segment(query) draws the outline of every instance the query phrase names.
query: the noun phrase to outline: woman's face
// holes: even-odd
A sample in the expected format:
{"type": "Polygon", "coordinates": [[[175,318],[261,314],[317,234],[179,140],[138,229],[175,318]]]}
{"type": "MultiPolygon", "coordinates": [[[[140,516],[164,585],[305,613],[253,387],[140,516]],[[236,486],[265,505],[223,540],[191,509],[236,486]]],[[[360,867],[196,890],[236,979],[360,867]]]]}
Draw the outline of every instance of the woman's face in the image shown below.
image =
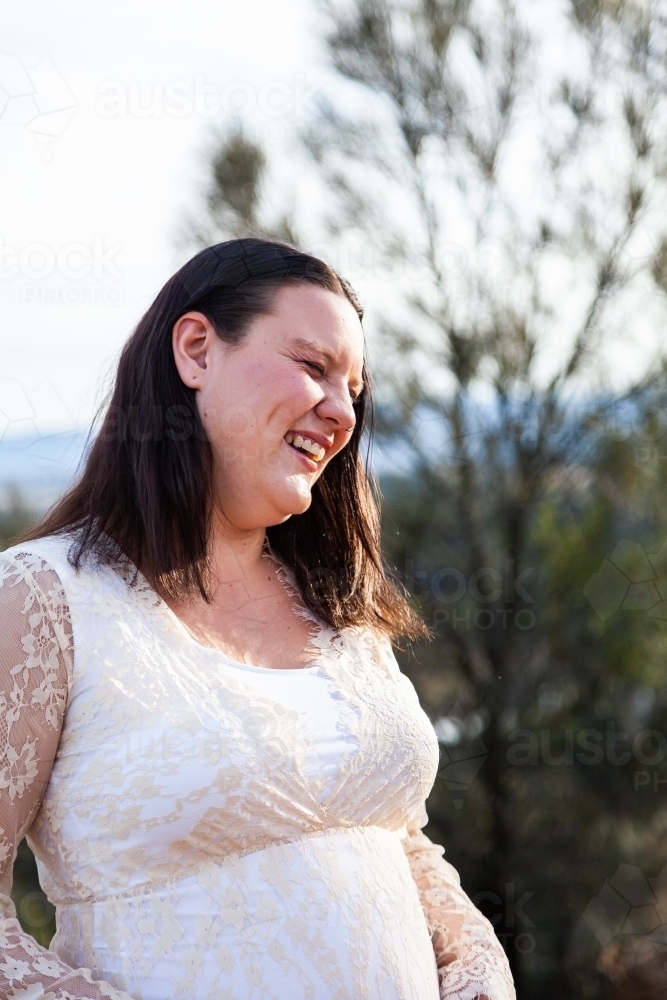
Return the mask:
{"type": "Polygon", "coordinates": [[[311,488],[328,462],[349,442],[356,421],[352,401],[362,391],[363,334],[358,315],[348,299],[315,285],[302,283],[278,289],[270,312],[253,320],[239,346],[230,346],[221,341],[204,315],[196,312],[187,313],[174,325],[173,340],[175,361],[183,382],[195,390],[198,410],[213,451],[216,506],[230,524],[241,530],[270,526],[305,511],[311,503],[311,488]]]}

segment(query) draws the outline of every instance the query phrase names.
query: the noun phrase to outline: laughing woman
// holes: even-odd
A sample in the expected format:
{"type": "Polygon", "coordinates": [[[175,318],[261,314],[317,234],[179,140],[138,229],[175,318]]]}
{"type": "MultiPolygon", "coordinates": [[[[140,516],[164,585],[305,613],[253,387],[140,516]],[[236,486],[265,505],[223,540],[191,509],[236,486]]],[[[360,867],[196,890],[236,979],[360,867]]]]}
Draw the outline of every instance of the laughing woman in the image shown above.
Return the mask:
{"type": "Polygon", "coordinates": [[[423,628],[382,568],[377,512],[358,451],[369,407],[360,306],[349,285],[322,261],[280,244],[249,238],[220,244],[200,252],[167,282],[122,352],[112,399],[79,480],[31,535],[2,555],[0,563],[0,731],[4,742],[0,781],[0,993],[3,998],[142,998],[146,1000],[440,1000],[512,1000],[514,993],[505,957],[490,925],[461,890],[456,872],[421,831],[438,760],[437,739],[411,685],[394,661],[391,638],[423,635],[423,628]],[[57,933],[48,952],[20,929],[9,897],[15,849],[26,832],[38,862],[41,884],[57,909],[57,933]]]}

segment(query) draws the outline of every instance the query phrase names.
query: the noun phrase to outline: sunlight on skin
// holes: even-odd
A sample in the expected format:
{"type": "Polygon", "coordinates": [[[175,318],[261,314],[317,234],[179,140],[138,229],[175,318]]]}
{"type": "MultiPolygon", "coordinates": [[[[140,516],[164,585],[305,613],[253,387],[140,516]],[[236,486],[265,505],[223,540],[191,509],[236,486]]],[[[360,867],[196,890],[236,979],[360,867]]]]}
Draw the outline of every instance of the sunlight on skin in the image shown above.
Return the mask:
{"type": "Polygon", "coordinates": [[[294,614],[291,602],[270,561],[261,556],[266,528],[306,511],[311,503],[311,489],[326,465],[349,441],[356,422],[352,399],[362,390],[363,331],[355,309],[347,299],[314,285],[302,284],[278,290],[270,313],[254,319],[240,345],[232,347],[222,342],[203,313],[187,312],[175,324],[173,334],[174,358],[182,381],[196,392],[197,406],[214,454],[215,507],[211,541],[212,601],[208,606],[200,597],[169,604],[194,637],[243,662],[276,666],[305,665],[313,656],[308,650],[309,625],[294,614]],[[320,462],[285,441],[290,432],[309,439],[326,450],[320,462]]]}

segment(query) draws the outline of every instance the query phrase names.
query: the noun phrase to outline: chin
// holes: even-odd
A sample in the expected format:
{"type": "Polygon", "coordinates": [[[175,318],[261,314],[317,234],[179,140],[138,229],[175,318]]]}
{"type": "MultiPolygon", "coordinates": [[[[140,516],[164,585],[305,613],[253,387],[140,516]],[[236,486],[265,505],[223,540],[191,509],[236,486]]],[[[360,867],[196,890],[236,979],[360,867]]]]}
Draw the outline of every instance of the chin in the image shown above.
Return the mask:
{"type": "Polygon", "coordinates": [[[300,491],[296,494],[290,490],[290,496],[283,496],[275,499],[274,505],[278,513],[278,517],[274,523],[282,523],[293,516],[297,516],[308,510],[312,502],[312,496],[309,489],[305,494],[300,491]]]}

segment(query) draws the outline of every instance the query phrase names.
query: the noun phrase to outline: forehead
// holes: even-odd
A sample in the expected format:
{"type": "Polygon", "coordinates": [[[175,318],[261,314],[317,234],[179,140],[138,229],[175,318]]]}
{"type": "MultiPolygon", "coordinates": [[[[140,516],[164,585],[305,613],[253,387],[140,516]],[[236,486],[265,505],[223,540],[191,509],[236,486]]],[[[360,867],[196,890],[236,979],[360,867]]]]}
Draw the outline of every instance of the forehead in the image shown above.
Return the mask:
{"type": "Polygon", "coordinates": [[[355,308],[346,297],[319,286],[302,283],[297,285],[281,287],[277,292],[269,315],[273,320],[273,330],[296,348],[320,352],[331,362],[347,361],[360,366],[363,362],[364,344],[363,329],[355,308]]]}

